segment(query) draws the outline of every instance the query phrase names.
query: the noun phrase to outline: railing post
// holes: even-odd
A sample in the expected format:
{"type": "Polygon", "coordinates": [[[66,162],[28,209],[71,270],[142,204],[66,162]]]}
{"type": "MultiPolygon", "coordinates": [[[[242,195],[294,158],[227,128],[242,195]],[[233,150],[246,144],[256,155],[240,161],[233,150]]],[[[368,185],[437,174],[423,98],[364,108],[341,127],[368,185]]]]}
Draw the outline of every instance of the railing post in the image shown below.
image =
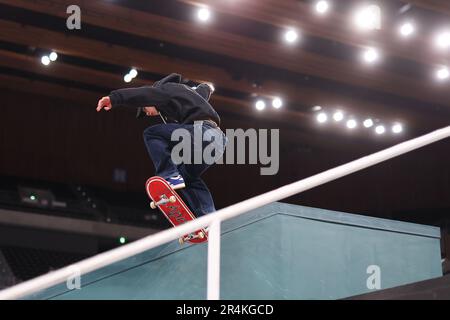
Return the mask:
{"type": "Polygon", "coordinates": [[[211,223],[208,233],[208,251],[207,274],[207,300],[220,300],[220,260],[221,242],[220,244],[221,236],[221,220],[217,219],[211,223]]]}

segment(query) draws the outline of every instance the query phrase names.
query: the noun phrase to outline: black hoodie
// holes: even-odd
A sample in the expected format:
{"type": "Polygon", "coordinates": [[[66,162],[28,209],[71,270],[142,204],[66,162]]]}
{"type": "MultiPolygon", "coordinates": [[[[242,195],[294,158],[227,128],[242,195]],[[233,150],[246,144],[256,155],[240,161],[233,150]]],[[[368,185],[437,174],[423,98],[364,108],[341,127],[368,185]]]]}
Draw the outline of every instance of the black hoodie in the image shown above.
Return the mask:
{"type": "Polygon", "coordinates": [[[154,83],[153,86],[147,86],[136,88],[129,88],[112,91],[109,95],[113,108],[120,107],[132,107],[138,109],[137,117],[139,118],[144,115],[142,108],[148,106],[155,106],[162,116],[170,122],[175,122],[185,124],[190,124],[198,120],[212,120],[220,126],[220,118],[218,114],[208,102],[211,94],[211,88],[206,84],[202,84],[194,89],[181,83],[181,76],[177,74],[172,74],[154,83]]]}

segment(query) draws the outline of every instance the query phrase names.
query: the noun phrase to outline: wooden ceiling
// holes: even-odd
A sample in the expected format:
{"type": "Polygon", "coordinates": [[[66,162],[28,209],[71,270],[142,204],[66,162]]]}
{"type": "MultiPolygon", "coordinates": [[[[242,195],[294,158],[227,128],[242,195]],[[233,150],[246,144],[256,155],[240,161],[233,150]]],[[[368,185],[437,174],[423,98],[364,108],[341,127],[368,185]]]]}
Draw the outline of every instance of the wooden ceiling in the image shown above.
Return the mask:
{"type": "MultiPolygon", "coordinates": [[[[398,18],[391,12],[383,30],[366,34],[356,33],[350,25],[348,8],[356,1],[339,1],[340,6],[323,19],[313,14],[310,1],[280,0],[252,0],[238,1],[202,0],[138,1],[0,0],[0,86],[12,89],[27,90],[53,96],[67,98],[94,105],[97,98],[112,89],[126,86],[121,78],[132,65],[141,73],[132,86],[147,84],[168,73],[177,72],[194,81],[210,81],[218,88],[213,100],[220,112],[251,121],[255,116],[306,132],[317,131],[311,106],[340,107],[357,116],[369,116],[388,121],[403,121],[407,127],[409,136],[447,125],[450,114],[449,84],[438,84],[431,78],[436,66],[449,63],[449,52],[433,50],[430,44],[430,34],[423,32],[410,41],[403,41],[393,32],[398,18]],[[257,115],[252,105],[255,95],[268,97],[281,96],[286,100],[286,107],[278,111],[269,111],[257,115]],[[356,59],[361,49],[375,44],[383,50],[383,61],[377,66],[365,66],[356,59]],[[66,8],[73,4],[79,4],[82,14],[82,30],[69,31],[65,26],[66,8]],[[208,4],[214,11],[214,21],[204,26],[189,16],[199,4],[208,4]],[[301,30],[301,42],[292,47],[285,45],[279,37],[286,26],[295,26],[301,30]],[[39,62],[40,53],[46,50],[56,50],[61,56],[57,63],[45,69],[39,62]]],[[[436,23],[450,17],[449,1],[392,1],[383,2],[390,11],[410,2],[416,21],[423,16],[430,31],[429,18],[436,14],[436,23]]],[[[345,135],[340,130],[333,128],[326,134],[345,135]]]]}

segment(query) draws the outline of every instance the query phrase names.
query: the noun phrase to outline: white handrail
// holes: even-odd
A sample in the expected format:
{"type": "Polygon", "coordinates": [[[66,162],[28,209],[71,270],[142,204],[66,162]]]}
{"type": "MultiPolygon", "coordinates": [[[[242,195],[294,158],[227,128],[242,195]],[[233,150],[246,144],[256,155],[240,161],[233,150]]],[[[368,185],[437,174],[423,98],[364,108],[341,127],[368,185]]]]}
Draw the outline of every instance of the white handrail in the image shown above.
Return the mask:
{"type": "MultiPolygon", "coordinates": [[[[0,300],[11,299],[19,299],[66,281],[72,276],[75,270],[82,275],[143,252],[176,239],[186,234],[205,227],[210,226],[210,234],[208,255],[215,255],[208,258],[209,263],[218,263],[220,256],[220,245],[214,244],[217,240],[221,222],[276,201],[286,198],[374,165],[449,137],[450,133],[450,126],[443,128],[422,136],[399,144],[384,150],[312,176],[230,206],[175,228],[169,229],[136,241],[126,245],[95,256],[61,269],[25,282],[10,288],[0,291],[0,300]]],[[[218,292],[220,279],[219,268],[215,266],[208,266],[208,279],[212,282],[208,284],[209,299],[219,299],[218,292]]]]}

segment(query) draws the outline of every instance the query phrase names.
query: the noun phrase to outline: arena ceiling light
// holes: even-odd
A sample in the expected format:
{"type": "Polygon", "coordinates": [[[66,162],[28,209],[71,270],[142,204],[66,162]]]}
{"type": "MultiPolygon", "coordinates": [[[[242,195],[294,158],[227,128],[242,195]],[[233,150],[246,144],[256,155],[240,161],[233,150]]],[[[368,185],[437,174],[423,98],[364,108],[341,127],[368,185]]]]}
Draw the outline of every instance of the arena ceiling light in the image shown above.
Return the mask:
{"type": "Polygon", "coordinates": [[[442,31],[436,35],[435,39],[435,43],[438,48],[441,49],[446,49],[450,48],[450,30],[444,30],[446,31],[442,31]]]}
{"type": "Polygon", "coordinates": [[[137,78],[138,72],[135,68],[132,68],[129,72],[129,73],[124,76],[124,82],[128,83],[132,81],[136,76],[137,78]]]}
{"type": "Polygon", "coordinates": [[[333,114],[333,119],[337,122],[339,122],[343,120],[344,118],[344,113],[342,111],[338,111],[333,114]]]}
{"type": "Polygon", "coordinates": [[[317,1],[315,5],[315,9],[316,13],[323,15],[323,14],[327,13],[330,7],[330,6],[329,2],[324,0],[319,0],[321,1],[317,1]]]}
{"type": "Polygon", "coordinates": [[[354,129],[356,128],[358,124],[356,120],[355,119],[351,119],[347,121],[346,124],[347,128],[350,129],[354,129]]]}
{"type": "Polygon", "coordinates": [[[377,5],[370,5],[363,7],[359,8],[355,11],[353,19],[354,23],[360,31],[361,30],[365,31],[372,30],[381,30],[381,8],[377,5]]]}
{"type": "Polygon", "coordinates": [[[275,109],[279,109],[283,106],[283,102],[281,98],[277,97],[275,97],[272,101],[272,105],[275,109]]]}
{"type": "Polygon", "coordinates": [[[133,80],[133,78],[130,74],[126,74],[124,77],[124,82],[129,83],[133,80]]]}
{"type": "Polygon", "coordinates": [[[42,56],[41,59],[41,63],[46,66],[50,65],[50,64],[58,59],[58,54],[54,51],[53,50],[50,54],[42,56]]]}
{"type": "Polygon", "coordinates": [[[365,128],[371,128],[374,124],[374,123],[372,119],[368,118],[369,119],[364,120],[363,124],[365,128]]]}
{"type": "Polygon", "coordinates": [[[129,73],[132,78],[136,78],[138,74],[138,71],[134,68],[132,69],[131,69],[129,73]]]}
{"type": "Polygon", "coordinates": [[[413,23],[411,22],[405,22],[400,26],[399,31],[402,36],[406,38],[414,34],[416,29],[413,23]]]}
{"type": "Polygon", "coordinates": [[[50,53],[49,57],[50,61],[54,62],[55,61],[58,59],[58,55],[57,53],[53,51],[53,52],[50,53]]]}
{"type": "Polygon", "coordinates": [[[400,123],[395,123],[392,127],[392,132],[395,134],[401,134],[399,133],[403,132],[403,125],[400,123]]]}
{"type": "Polygon", "coordinates": [[[50,56],[44,55],[46,56],[42,56],[41,59],[41,63],[46,66],[48,66],[51,62],[50,58],[48,57],[50,56]]]}
{"type": "Polygon", "coordinates": [[[386,130],[385,126],[381,125],[377,125],[379,126],[376,126],[375,130],[376,134],[381,135],[383,135],[386,131],[386,130]]]}
{"type": "Polygon", "coordinates": [[[299,37],[298,32],[294,29],[289,29],[285,31],[284,38],[287,43],[291,44],[295,43],[298,39],[299,37]]]}
{"type": "Polygon", "coordinates": [[[328,121],[328,115],[326,113],[322,112],[317,115],[316,120],[320,123],[324,123],[328,121]]]}
{"type": "Polygon", "coordinates": [[[436,76],[438,80],[445,80],[449,78],[450,76],[450,71],[448,67],[442,67],[436,71],[436,76]]]}
{"type": "Polygon", "coordinates": [[[364,50],[362,55],[363,59],[363,61],[367,63],[368,64],[372,64],[379,60],[380,56],[379,52],[377,49],[373,48],[368,48],[364,50]]]}
{"type": "Polygon", "coordinates": [[[255,104],[255,108],[259,111],[261,111],[265,109],[266,108],[266,104],[265,101],[261,100],[258,100],[255,104]]]}
{"type": "Polygon", "coordinates": [[[387,133],[390,133],[394,135],[398,135],[404,131],[404,125],[400,122],[391,122],[392,124],[388,126],[384,125],[380,120],[369,117],[365,117],[363,121],[358,121],[358,115],[349,115],[347,116],[345,111],[340,110],[336,110],[331,113],[325,108],[316,106],[312,108],[315,118],[318,123],[324,124],[330,121],[338,122],[342,123],[349,130],[354,130],[360,127],[373,130],[376,135],[383,135],[387,133]]]}
{"type": "Polygon", "coordinates": [[[211,16],[211,12],[209,8],[205,7],[202,7],[198,9],[197,13],[197,17],[199,21],[203,22],[207,22],[210,20],[211,16]]]}

